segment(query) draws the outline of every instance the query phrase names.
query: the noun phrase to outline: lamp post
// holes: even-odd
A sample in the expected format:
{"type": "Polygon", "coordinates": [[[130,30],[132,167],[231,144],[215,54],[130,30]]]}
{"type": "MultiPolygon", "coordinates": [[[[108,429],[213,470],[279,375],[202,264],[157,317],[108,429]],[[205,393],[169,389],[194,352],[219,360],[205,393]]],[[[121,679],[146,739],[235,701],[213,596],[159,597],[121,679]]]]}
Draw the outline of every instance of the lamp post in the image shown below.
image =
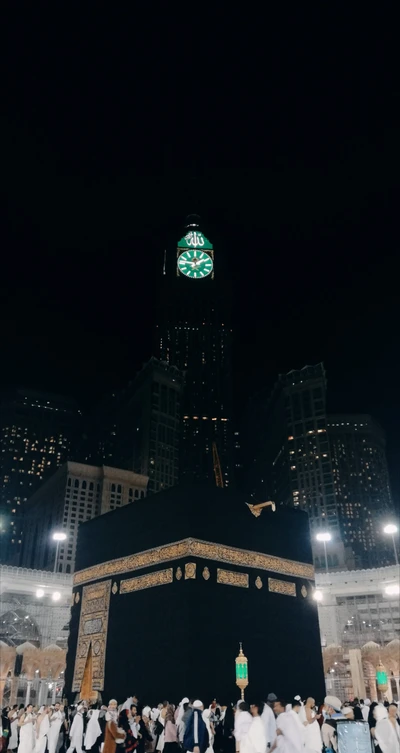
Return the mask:
{"type": "Polygon", "coordinates": [[[324,547],[325,561],[326,572],[328,572],[328,565],[327,552],[326,543],[330,541],[331,541],[332,537],[330,533],[328,532],[321,532],[316,535],[316,540],[320,542],[323,542],[324,547]]]}
{"type": "Polygon", "coordinates": [[[376,669],[376,678],[377,688],[381,693],[385,693],[388,689],[388,677],[386,669],[382,663],[380,658],[379,663],[376,669]]]}
{"type": "Polygon", "coordinates": [[[248,684],[248,659],[243,653],[242,647],[242,643],[240,643],[240,649],[239,654],[236,658],[236,684],[241,692],[241,700],[244,700],[244,691],[248,684]]]}
{"type": "Polygon", "coordinates": [[[394,524],[388,524],[384,527],[383,532],[388,535],[391,535],[392,539],[395,559],[395,564],[397,565],[399,564],[396,545],[395,539],[395,535],[398,531],[398,527],[394,524]]]}
{"type": "Polygon", "coordinates": [[[54,567],[54,574],[56,573],[57,569],[57,564],[59,549],[60,543],[61,541],[65,541],[67,539],[67,535],[63,532],[54,532],[52,536],[53,541],[57,541],[56,550],[55,560],[54,567]]]}

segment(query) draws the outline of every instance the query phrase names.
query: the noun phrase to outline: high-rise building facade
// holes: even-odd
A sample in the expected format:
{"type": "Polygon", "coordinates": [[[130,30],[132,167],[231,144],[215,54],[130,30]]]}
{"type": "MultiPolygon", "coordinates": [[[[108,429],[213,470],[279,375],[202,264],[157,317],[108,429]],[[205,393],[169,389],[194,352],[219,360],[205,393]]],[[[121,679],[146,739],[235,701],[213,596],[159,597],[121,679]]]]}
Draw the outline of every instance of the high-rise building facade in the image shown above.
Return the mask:
{"type": "Polygon", "coordinates": [[[181,435],[180,482],[205,480],[215,483],[213,465],[213,446],[217,451],[221,465],[223,482],[226,487],[233,483],[233,448],[231,366],[232,332],[230,322],[229,306],[223,286],[219,285],[216,255],[212,244],[200,229],[198,217],[188,217],[184,235],[178,243],[176,252],[165,258],[160,313],[156,334],[157,355],[160,359],[184,373],[185,381],[181,404],[181,435]]]}
{"type": "Polygon", "coordinates": [[[262,397],[257,401],[255,413],[258,423],[252,431],[260,440],[253,458],[250,480],[254,496],[260,501],[270,498],[280,504],[288,504],[308,511],[313,541],[315,564],[317,568],[357,567],[365,568],[392,564],[393,560],[390,544],[382,530],[385,522],[390,522],[393,512],[385,447],[385,433],[369,415],[326,415],[326,379],[324,367],[322,363],[281,375],[270,398],[262,397]],[[331,534],[331,539],[326,548],[316,541],[316,535],[322,532],[331,534]]]}
{"type": "Polygon", "coordinates": [[[266,409],[263,445],[255,467],[259,494],[269,495],[278,503],[288,504],[307,510],[313,534],[322,529],[328,529],[335,535],[339,534],[338,508],[334,485],[334,477],[327,433],[326,410],[326,378],[323,364],[316,364],[280,376],[266,409]]]}
{"type": "Polygon", "coordinates": [[[1,561],[17,565],[22,541],[22,511],[24,503],[37,490],[41,483],[55,472],[67,459],[71,457],[79,431],[81,416],[77,403],[71,398],[27,390],[17,389],[13,393],[2,396],[0,407],[0,541],[1,561]]]}
{"type": "Polygon", "coordinates": [[[38,490],[26,503],[24,517],[24,535],[21,556],[21,566],[34,569],[53,570],[64,573],[72,573],[74,569],[78,532],[80,523],[111,511],[146,496],[148,477],[133,472],[113,467],[103,466],[99,467],[67,461],[51,478],[44,482],[38,490]],[[67,539],[58,545],[52,539],[53,532],[62,532],[66,534],[67,539]]]}
{"type": "Polygon", "coordinates": [[[384,525],[394,516],[386,455],[386,440],[384,431],[370,415],[353,415],[331,415],[327,417],[327,426],[335,476],[335,485],[338,498],[343,542],[353,550],[357,567],[365,568],[392,564],[393,558],[392,548],[382,531],[384,525]]]}
{"type": "Polygon", "coordinates": [[[176,367],[152,358],[138,374],[136,378],[119,397],[119,407],[116,415],[114,463],[119,467],[134,471],[148,477],[148,495],[176,485],[179,481],[179,453],[181,418],[181,409],[180,405],[183,380],[183,375],[176,367]]]}
{"type": "Polygon", "coordinates": [[[277,503],[297,507],[308,512],[313,543],[314,559],[317,568],[354,567],[354,561],[351,550],[345,549],[342,538],[334,469],[327,431],[326,406],[326,377],[323,363],[281,374],[270,398],[261,396],[256,405],[257,426],[253,430],[258,440],[258,449],[254,454],[250,481],[253,494],[258,501],[273,500],[277,503]],[[332,538],[325,553],[324,546],[316,540],[316,534],[329,531],[332,538]]]}

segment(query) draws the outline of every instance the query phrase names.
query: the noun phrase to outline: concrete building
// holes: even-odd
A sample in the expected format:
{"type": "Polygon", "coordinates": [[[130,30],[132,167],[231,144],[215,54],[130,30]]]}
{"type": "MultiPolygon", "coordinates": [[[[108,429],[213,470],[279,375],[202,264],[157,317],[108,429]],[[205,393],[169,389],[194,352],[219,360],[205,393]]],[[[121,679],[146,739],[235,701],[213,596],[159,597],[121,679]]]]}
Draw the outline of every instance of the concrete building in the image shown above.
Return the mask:
{"type": "Polygon", "coordinates": [[[0,641],[11,646],[18,646],[26,641],[39,648],[45,648],[50,645],[57,645],[65,649],[67,644],[71,602],[72,586],[72,575],[27,569],[22,567],[0,566],[0,641]]]}
{"type": "Polygon", "coordinates": [[[393,508],[386,455],[386,439],[384,431],[370,415],[339,415],[327,416],[327,428],[335,478],[335,486],[339,503],[342,537],[344,545],[352,548],[357,567],[372,567],[393,563],[393,548],[382,532],[383,526],[393,518],[393,508]]]}
{"type": "Polygon", "coordinates": [[[150,495],[177,484],[179,480],[179,458],[181,423],[181,395],[184,379],[183,373],[173,366],[152,357],[143,367],[134,379],[123,389],[113,392],[106,396],[93,412],[87,436],[78,450],[84,461],[93,464],[111,465],[148,476],[149,480],[147,491],[150,495]]]}
{"type": "Polygon", "coordinates": [[[18,389],[1,396],[0,406],[0,562],[11,564],[18,564],[22,541],[22,520],[24,503],[38,489],[42,482],[50,477],[73,454],[80,428],[81,414],[76,402],[72,398],[24,389],[18,389]]]}
{"type": "Polygon", "coordinates": [[[26,503],[26,515],[24,522],[25,533],[21,555],[21,565],[28,568],[50,570],[68,574],[74,572],[74,566],[78,533],[80,523],[124,505],[129,504],[146,495],[148,477],[130,471],[106,466],[99,467],[68,461],[46,482],[40,488],[26,503]],[[52,534],[56,531],[64,532],[67,538],[58,545],[52,539],[52,534]]]}
{"type": "Polygon", "coordinates": [[[394,560],[390,544],[382,532],[385,522],[390,522],[393,512],[386,455],[384,432],[369,415],[326,415],[326,376],[322,362],[280,376],[271,396],[261,394],[254,403],[254,416],[251,431],[258,443],[252,458],[250,483],[252,492],[258,501],[273,499],[278,504],[298,506],[308,512],[313,539],[314,561],[316,569],[346,568],[350,569],[389,565],[394,560]],[[316,541],[316,534],[327,531],[332,537],[325,551],[324,544],[316,541]]]}
{"type": "Polygon", "coordinates": [[[271,397],[260,395],[254,406],[254,423],[252,433],[259,443],[251,469],[251,486],[255,497],[260,501],[271,499],[277,503],[302,508],[308,512],[315,549],[316,567],[324,566],[324,550],[315,540],[315,535],[321,531],[330,531],[332,538],[328,553],[328,566],[332,567],[352,565],[351,551],[345,552],[341,536],[338,502],[334,482],[333,466],[327,432],[326,405],[326,377],[324,367],[322,363],[280,375],[271,397]]]}
{"type": "Polygon", "coordinates": [[[343,700],[357,696],[375,700],[378,696],[375,678],[376,666],[381,658],[388,672],[389,685],[387,696],[400,699],[399,677],[400,667],[400,567],[393,565],[380,568],[360,570],[316,573],[316,587],[322,597],[318,607],[322,643],[325,662],[327,691],[333,692],[343,700]],[[356,671],[357,662],[359,667],[363,671],[356,671]]]}
{"type": "Polygon", "coordinates": [[[49,703],[61,698],[64,681],[65,658],[68,638],[72,588],[72,575],[7,566],[0,566],[0,651],[1,655],[0,688],[0,704],[4,706],[11,703],[28,703],[27,699],[34,703],[49,703]]]}

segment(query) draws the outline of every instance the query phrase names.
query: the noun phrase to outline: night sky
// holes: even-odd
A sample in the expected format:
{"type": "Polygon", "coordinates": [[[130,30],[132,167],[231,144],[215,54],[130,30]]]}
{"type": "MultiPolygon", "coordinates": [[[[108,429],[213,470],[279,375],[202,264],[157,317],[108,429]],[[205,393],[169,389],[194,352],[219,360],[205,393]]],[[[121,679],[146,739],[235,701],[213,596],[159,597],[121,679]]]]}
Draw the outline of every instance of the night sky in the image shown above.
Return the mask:
{"type": "Polygon", "coordinates": [[[152,328],[164,247],[174,253],[186,213],[198,212],[234,295],[235,389],[238,420],[249,395],[273,384],[278,373],[323,360],[328,373],[328,410],[372,413],[387,430],[393,488],[399,492],[400,358],[399,354],[398,243],[399,92],[390,19],[383,16],[365,19],[304,15],[304,9],[260,28],[257,18],[202,16],[194,29],[186,19],[157,15],[151,24],[139,23],[133,9],[93,15],[94,7],[60,4],[51,10],[44,4],[22,10],[9,3],[8,8],[8,75],[2,103],[3,188],[1,304],[1,387],[21,385],[73,395],[88,409],[104,392],[129,380],[151,354],[152,328]]]}

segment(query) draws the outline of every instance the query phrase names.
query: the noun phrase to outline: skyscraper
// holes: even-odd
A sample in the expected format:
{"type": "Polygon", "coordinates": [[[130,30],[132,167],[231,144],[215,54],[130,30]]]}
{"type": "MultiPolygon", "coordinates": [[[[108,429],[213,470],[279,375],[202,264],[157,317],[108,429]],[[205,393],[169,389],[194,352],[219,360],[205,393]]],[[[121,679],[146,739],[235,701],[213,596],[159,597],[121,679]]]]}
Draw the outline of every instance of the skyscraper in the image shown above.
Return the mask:
{"type": "Polygon", "coordinates": [[[136,378],[119,397],[119,410],[116,417],[116,432],[113,462],[119,467],[143,474],[149,478],[148,493],[152,494],[177,484],[179,480],[179,452],[181,417],[180,400],[183,381],[183,376],[177,368],[152,358],[138,374],[136,378]]]}
{"type": "Polygon", "coordinates": [[[147,477],[118,468],[105,466],[98,467],[69,461],[41,485],[37,491],[26,503],[24,513],[24,533],[21,555],[21,565],[28,568],[39,569],[49,569],[64,573],[74,572],[74,567],[79,527],[81,523],[136,501],[146,496],[147,477]],[[53,532],[64,532],[67,539],[58,545],[52,539],[53,532]]]}
{"type": "Polygon", "coordinates": [[[383,527],[393,514],[393,510],[386,454],[386,440],[384,432],[371,415],[331,415],[327,417],[327,426],[335,476],[335,482],[339,503],[340,519],[344,544],[352,548],[357,566],[365,568],[392,564],[393,558],[391,543],[387,541],[382,532],[383,527]]]}
{"type": "Polygon", "coordinates": [[[313,532],[328,528],[332,533],[339,532],[338,510],[333,480],[333,472],[327,434],[326,417],[326,378],[323,363],[312,366],[307,366],[300,370],[294,370],[285,375],[280,376],[266,409],[264,429],[264,443],[256,464],[256,475],[259,493],[270,495],[279,503],[294,505],[307,510],[313,532]],[[265,493],[260,483],[261,479],[264,483],[265,493]]]}
{"type": "Polygon", "coordinates": [[[183,380],[183,375],[177,368],[152,357],[125,388],[113,392],[104,398],[94,412],[87,440],[81,446],[79,455],[85,462],[95,465],[104,464],[146,475],[149,480],[147,491],[149,495],[179,483],[179,449],[181,430],[181,407],[180,403],[183,380]]]}
{"type": "Polygon", "coordinates": [[[180,482],[206,480],[215,484],[213,466],[213,447],[217,450],[222,470],[222,478],[225,486],[232,484],[232,456],[233,440],[232,419],[231,358],[232,335],[229,307],[223,281],[218,279],[220,274],[213,245],[200,229],[198,216],[190,216],[187,220],[184,234],[178,243],[175,253],[166,254],[163,272],[161,302],[156,333],[157,354],[160,359],[184,372],[185,381],[182,399],[182,433],[180,467],[180,482]]]}
{"type": "Polygon", "coordinates": [[[0,538],[1,561],[17,565],[22,538],[22,510],[24,503],[37,489],[43,480],[51,475],[71,456],[80,424],[81,414],[75,401],[67,397],[19,389],[2,397],[0,408],[0,538]]]}
{"type": "Polygon", "coordinates": [[[344,566],[365,568],[391,564],[393,560],[390,542],[385,539],[382,530],[384,523],[391,519],[393,511],[385,449],[385,433],[369,415],[326,415],[326,379],[324,367],[322,363],[281,375],[270,398],[262,396],[257,400],[255,413],[258,423],[253,425],[253,433],[260,441],[253,458],[250,480],[254,496],[260,501],[271,498],[279,504],[288,504],[308,511],[313,540],[315,563],[318,568],[344,566]],[[315,541],[315,535],[319,532],[331,533],[332,538],[327,547],[327,561],[323,546],[315,541]]]}

